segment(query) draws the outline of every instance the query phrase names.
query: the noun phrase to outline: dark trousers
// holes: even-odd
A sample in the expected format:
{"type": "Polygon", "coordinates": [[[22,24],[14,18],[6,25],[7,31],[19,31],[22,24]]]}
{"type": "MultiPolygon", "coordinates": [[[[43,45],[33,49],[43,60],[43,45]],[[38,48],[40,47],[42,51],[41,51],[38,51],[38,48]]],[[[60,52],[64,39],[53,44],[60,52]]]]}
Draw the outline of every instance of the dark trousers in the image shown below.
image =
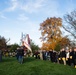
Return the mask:
{"type": "Polygon", "coordinates": [[[18,60],[21,65],[23,62],[23,56],[19,56],[18,60]]]}
{"type": "Polygon", "coordinates": [[[0,55],[0,63],[2,60],[2,55],[0,55]]]}

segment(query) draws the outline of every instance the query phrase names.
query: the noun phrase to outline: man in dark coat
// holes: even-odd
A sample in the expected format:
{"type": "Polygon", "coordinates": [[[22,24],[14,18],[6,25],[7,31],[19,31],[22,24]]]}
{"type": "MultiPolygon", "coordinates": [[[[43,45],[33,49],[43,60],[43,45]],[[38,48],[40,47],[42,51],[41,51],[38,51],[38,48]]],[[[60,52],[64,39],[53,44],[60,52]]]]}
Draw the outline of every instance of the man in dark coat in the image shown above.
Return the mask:
{"type": "Polygon", "coordinates": [[[70,52],[69,57],[70,61],[69,59],[70,63],[70,66],[73,66],[74,64],[74,56],[73,58],[74,54],[74,50],[71,48],[70,47],[70,52]]]}
{"type": "Polygon", "coordinates": [[[66,65],[66,53],[64,48],[62,48],[61,57],[64,65],[66,65]]]}
{"type": "Polygon", "coordinates": [[[24,51],[23,47],[20,47],[18,50],[18,60],[21,65],[23,62],[24,51]]]}

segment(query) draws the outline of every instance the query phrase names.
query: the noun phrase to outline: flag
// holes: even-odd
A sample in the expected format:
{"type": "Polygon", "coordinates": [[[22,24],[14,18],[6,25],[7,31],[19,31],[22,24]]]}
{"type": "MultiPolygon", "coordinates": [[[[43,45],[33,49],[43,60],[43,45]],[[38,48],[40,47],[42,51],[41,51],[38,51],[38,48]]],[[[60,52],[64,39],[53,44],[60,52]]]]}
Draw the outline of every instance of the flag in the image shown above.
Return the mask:
{"type": "Polygon", "coordinates": [[[30,45],[30,41],[29,34],[25,34],[27,35],[22,39],[23,44],[28,50],[32,51],[30,45]]]}

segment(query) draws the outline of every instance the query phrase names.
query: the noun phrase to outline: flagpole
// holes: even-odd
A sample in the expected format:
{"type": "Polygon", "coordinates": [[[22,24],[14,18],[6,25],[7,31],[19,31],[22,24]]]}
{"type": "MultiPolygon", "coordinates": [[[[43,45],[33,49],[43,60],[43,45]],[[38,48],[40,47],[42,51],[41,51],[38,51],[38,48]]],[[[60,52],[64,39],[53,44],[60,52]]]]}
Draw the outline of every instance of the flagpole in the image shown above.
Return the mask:
{"type": "Polygon", "coordinates": [[[21,34],[21,45],[22,47],[23,37],[23,31],[21,34]]]}

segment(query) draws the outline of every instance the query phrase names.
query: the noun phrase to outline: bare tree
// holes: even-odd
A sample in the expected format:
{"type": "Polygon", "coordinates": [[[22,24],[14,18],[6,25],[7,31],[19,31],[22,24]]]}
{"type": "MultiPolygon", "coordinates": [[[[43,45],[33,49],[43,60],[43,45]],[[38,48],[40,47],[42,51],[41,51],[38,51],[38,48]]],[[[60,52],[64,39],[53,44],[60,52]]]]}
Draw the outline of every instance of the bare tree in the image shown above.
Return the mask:
{"type": "Polygon", "coordinates": [[[63,25],[63,28],[68,32],[72,34],[72,37],[73,35],[76,40],[76,10],[75,10],[73,11],[69,14],[66,14],[64,17],[64,19],[66,23],[67,24],[63,25]]]}
{"type": "Polygon", "coordinates": [[[6,49],[6,39],[5,38],[0,36],[0,49],[6,49]]]}
{"type": "Polygon", "coordinates": [[[0,36],[0,49],[7,49],[7,44],[10,40],[10,37],[9,39],[5,39],[5,37],[0,36]]]}

